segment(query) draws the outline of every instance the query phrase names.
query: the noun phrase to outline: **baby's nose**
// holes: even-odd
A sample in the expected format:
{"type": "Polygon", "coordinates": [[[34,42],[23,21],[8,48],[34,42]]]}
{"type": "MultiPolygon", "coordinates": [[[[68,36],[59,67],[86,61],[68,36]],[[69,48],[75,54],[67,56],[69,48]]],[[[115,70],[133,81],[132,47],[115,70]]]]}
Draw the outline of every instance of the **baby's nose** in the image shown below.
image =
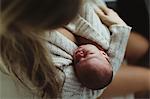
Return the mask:
{"type": "Polygon", "coordinates": [[[102,51],[101,52],[108,61],[110,61],[110,59],[106,52],[102,51]]]}
{"type": "Polygon", "coordinates": [[[100,50],[100,51],[104,56],[108,56],[107,55],[104,51],[100,50]]]}

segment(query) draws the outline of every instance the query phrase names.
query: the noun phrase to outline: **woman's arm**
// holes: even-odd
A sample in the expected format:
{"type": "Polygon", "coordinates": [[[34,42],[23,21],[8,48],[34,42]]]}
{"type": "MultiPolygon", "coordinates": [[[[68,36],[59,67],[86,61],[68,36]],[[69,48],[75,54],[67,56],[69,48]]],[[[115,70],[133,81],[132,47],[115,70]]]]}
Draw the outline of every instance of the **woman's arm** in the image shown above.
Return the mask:
{"type": "MultiPolygon", "coordinates": [[[[113,80],[112,82],[106,89],[102,95],[101,98],[106,98],[114,96],[119,96],[128,94],[137,92],[139,91],[148,90],[150,89],[149,80],[150,70],[138,67],[127,65],[120,67],[119,71],[115,70],[117,71],[116,75],[113,80]]],[[[113,35],[114,37],[117,34],[118,29],[117,31],[116,29],[112,28],[112,24],[114,24],[122,26],[126,26],[126,25],[116,13],[114,13],[114,11],[104,7],[104,8],[101,9],[103,10],[99,10],[98,14],[105,24],[112,29],[115,29],[112,31],[116,32],[116,34],[113,35]]],[[[119,38],[123,41],[125,34],[126,36],[128,35],[129,37],[129,33],[121,32],[120,30],[120,33],[118,31],[118,34],[122,34],[122,38],[119,38]]],[[[124,40],[125,45],[118,46],[120,47],[118,48],[124,47],[125,49],[125,47],[127,43],[127,37],[125,42],[124,40]]],[[[113,51],[117,51],[119,49],[117,49],[113,51]]],[[[126,50],[122,50],[124,51],[126,50]]],[[[115,44],[115,41],[114,42],[115,44]]]]}
{"type": "Polygon", "coordinates": [[[111,32],[112,32],[110,44],[108,51],[108,54],[110,58],[112,66],[113,66],[114,74],[118,71],[119,68],[124,57],[124,52],[125,54],[126,47],[130,33],[131,27],[127,26],[125,22],[119,17],[117,13],[110,9],[105,6],[103,6],[99,9],[96,9],[96,11],[103,23],[108,26],[111,32]]]}

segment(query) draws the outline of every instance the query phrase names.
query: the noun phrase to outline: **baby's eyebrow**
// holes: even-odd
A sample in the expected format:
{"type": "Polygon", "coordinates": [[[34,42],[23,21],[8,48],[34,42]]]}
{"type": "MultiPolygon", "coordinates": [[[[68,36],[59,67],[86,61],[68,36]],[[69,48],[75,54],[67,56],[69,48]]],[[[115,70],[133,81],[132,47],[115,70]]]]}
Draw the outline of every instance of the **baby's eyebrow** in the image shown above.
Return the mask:
{"type": "Polygon", "coordinates": [[[98,57],[96,56],[91,56],[93,57],[89,57],[84,60],[89,60],[93,58],[97,58],[98,60],[98,57]]]}
{"type": "MultiPolygon", "coordinates": [[[[93,57],[89,57],[84,60],[81,62],[87,61],[93,58],[99,59],[98,58],[97,56],[91,56],[93,57]]],[[[79,60],[80,61],[76,61],[75,64],[78,64],[82,61],[79,60]]]]}
{"type": "MultiPolygon", "coordinates": [[[[100,58],[97,56],[91,56],[93,57],[89,57],[84,60],[85,61],[89,60],[93,58],[95,58],[99,60],[100,60],[100,58]]],[[[111,63],[109,59],[108,58],[105,58],[108,62],[111,66],[111,63]]],[[[101,61],[102,61],[103,60],[101,60],[101,61]]]]}

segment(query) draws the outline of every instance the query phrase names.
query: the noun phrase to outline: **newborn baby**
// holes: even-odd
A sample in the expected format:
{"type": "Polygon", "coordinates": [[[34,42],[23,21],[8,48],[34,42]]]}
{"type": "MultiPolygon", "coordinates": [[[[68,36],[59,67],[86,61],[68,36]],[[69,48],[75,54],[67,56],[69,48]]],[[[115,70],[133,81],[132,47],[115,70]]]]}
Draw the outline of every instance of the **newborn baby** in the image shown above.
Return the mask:
{"type": "Polygon", "coordinates": [[[88,88],[95,90],[104,88],[105,87],[112,81],[113,74],[112,67],[109,62],[109,58],[106,53],[102,50],[99,49],[95,46],[91,44],[85,44],[87,45],[82,45],[78,47],[75,51],[73,57],[74,55],[74,66],[76,74],[79,80],[82,84],[88,88]]]}

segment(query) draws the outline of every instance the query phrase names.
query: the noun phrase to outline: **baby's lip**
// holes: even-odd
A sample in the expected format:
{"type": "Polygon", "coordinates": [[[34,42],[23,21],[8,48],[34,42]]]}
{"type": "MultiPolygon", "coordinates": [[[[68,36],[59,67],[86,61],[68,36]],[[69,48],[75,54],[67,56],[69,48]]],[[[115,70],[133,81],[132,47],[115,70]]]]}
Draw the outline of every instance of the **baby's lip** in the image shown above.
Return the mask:
{"type": "Polygon", "coordinates": [[[75,53],[75,57],[79,59],[80,58],[84,56],[84,52],[82,51],[78,51],[75,53]]]}

